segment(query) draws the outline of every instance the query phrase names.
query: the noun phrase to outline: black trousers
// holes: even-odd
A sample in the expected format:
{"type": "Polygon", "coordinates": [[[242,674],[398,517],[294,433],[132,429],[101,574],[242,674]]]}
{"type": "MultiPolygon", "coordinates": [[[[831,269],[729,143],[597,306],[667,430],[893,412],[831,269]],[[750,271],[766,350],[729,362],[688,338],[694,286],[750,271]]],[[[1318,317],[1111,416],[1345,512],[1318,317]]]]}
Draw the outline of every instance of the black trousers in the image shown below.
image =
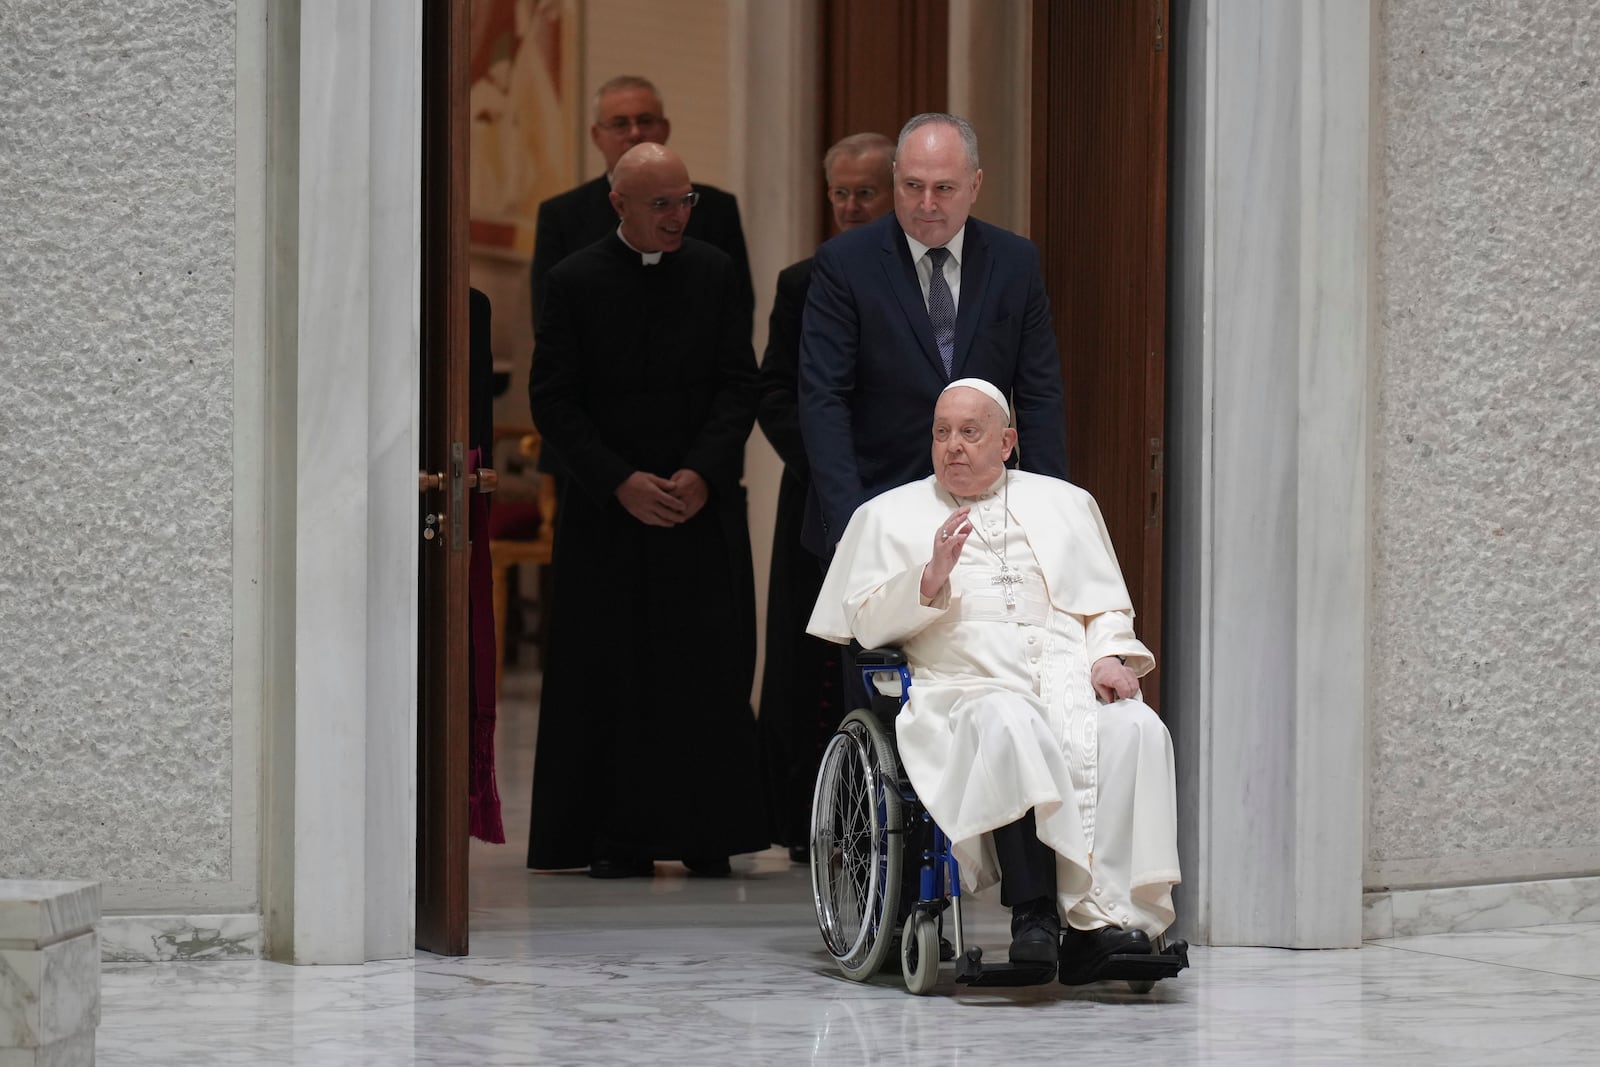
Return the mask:
{"type": "Polygon", "coordinates": [[[1053,902],[1057,893],[1055,852],[1037,837],[1034,811],[1030,809],[1019,819],[991,832],[1001,872],[1001,903],[1010,908],[1046,896],[1053,902]]]}

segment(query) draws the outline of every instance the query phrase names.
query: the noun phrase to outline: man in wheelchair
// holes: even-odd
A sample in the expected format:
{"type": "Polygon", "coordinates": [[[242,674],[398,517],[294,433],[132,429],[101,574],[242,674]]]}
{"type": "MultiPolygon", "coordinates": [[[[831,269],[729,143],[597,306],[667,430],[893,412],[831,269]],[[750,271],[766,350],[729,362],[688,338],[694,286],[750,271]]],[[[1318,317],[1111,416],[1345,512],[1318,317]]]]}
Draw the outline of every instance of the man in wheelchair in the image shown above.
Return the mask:
{"type": "Polygon", "coordinates": [[[1172,745],[1163,723],[1141,699],[1138,678],[1155,666],[1149,650],[1134,636],[1132,607],[1101,515],[1090,494],[1064,481],[1005,468],[1017,442],[1005,396],[989,382],[971,377],[950,383],[938,400],[933,422],[932,477],[887,492],[859,507],[842,538],[810,621],[809,632],[834,642],[903,648],[914,682],[895,722],[900,761],[920,801],[947,835],[969,893],[1000,883],[1002,903],[1011,909],[1012,963],[1053,963],[1085,975],[1110,956],[1144,954],[1173,920],[1172,887],[1179,882],[1172,745]]]}

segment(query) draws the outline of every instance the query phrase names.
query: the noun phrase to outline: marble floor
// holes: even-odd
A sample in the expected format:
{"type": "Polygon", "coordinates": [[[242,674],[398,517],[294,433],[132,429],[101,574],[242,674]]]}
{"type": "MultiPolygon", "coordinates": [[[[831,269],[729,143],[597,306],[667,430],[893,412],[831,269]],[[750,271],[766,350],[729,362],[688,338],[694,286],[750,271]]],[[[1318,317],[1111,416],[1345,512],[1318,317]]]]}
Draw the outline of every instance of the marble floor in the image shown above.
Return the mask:
{"type": "MultiPolygon", "coordinates": [[[[1119,983],[1073,989],[1057,986],[988,991],[955,986],[948,967],[931,997],[910,997],[894,971],[863,985],[841,979],[819,946],[806,874],[778,850],[737,859],[729,880],[690,879],[677,864],[660,864],[654,880],[594,881],[580,874],[534,874],[522,869],[538,675],[521,671],[508,677],[503,711],[501,769],[509,845],[473,845],[471,954],[337,967],[293,967],[265,962],[107,965],[97,1061],[102,1067],[125,1065],[494,1065],[646,1063],[967,1065],[1057,1063],[1557,1065],[1600,1063],[1600,924],[1399,938],[1342,951],[1195,948],[1191,969],[1138,997],[1119,983]]],[[[980,901],[968,913],[968,938],[999,951],[1006,944],[1006,918],[997,906],[980,901]]]]}

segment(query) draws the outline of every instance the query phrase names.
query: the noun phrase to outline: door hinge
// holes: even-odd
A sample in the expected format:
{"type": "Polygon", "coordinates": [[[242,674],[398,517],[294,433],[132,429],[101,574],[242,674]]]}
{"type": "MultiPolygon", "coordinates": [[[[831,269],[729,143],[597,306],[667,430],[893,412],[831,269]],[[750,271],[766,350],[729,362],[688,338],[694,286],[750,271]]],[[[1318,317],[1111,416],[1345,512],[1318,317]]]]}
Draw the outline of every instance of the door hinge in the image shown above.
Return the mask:
{"type": "Polygon", "coordinates": [[[1160,52],[1164,51],[1165,37],[1165,9],[1166,0],[1152,0],[1152,10],[1154,26],[1154,52],[1160,52]]]}
{"type": "Polygon", "coordinates": [[[1164,451],[1161,438],[1152,436],[1149,440],[1146,487],[1147,511],[1145,522],[1147,527],[1159,525],[1161,521],[1161,502],[1163,481],[1164,451]]]}
{"type": "Polygon", "coordinates": [[[464,551],[468,543],[466,527],[467,511],[465,497],[466,488],[465,448],[462,442],[454,440],[451,444],[449,478],[449,503],[446,517],[449,525],[449,546],[452,551],[464,551]]]}

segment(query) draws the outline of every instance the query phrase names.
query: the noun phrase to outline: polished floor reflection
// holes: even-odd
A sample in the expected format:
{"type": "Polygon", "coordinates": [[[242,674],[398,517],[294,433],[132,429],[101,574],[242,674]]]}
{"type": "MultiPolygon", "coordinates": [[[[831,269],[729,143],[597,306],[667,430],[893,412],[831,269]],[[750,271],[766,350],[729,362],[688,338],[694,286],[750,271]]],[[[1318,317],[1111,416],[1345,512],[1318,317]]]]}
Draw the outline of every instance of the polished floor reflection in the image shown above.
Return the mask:
{"type": "MultiPolygon", "coordinates": [[[[1195,948],[1192,969],[1139,997],[1116,985],[975,991],[954,985],[948,969],[931,997],[911,997],[893,973],[860,985],[841,979],[819,946],[805,873],[777,850],[736,860],[731,880],[695,880],[676,864],[660,864],[655,879],[599,882],[577,874],[532,874],[522,869],[536,674],[508,676],[502,736],[502,785],[510,844],[474,847],[471,956],[301,969],[272,963],[122,964],[105,968],[98,1064],[266,1065],[271,1064],[497,1065],[646,1063],[979,1065],[1020,1063],[1345,1064],[1589,1064],[1600,1060],[1600,923],[1396,939],[1341,952],[1195,948]]],[[[1005,915],[981,901],[971,914],[969,936],[998,950],[1005,944],[1005,915]]]]}

